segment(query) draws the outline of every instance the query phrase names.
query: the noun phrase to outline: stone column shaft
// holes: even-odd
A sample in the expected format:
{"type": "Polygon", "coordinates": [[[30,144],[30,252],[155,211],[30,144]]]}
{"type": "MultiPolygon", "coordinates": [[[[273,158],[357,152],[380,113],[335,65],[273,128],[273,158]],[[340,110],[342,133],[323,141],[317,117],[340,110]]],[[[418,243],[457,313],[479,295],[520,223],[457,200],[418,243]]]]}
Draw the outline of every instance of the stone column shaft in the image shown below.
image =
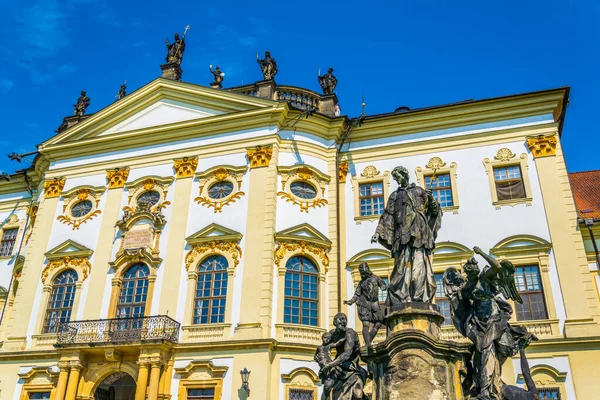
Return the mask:
{"type": "Polygon", "coordinates": [[[67,384],[69,373],[68,367],[61,367],[57,384],[55,397],[53,398],[56,400],[64,400],[67,384]]]}
{"type": "Polygon", "coordinates": [[[69,376],[65,400],[76,400],[77,391],[81,369],[81,367],[72,367],[69,376]]]}
{"type": "Polygon", "coordinates": [[[138,376],[135,396],[135,400],[144,400],[146,397],[146,393],[148,382],[148,364],[140,364],[138,376]]]}
{"type": "Polygon", "coordinates": [[[157,400],[158,396],[158,391],[160,378],[160,374],[161,368],[160,364],[151,364],[150,380],[148,388],[148,393],[147,400],[157,400]]]}

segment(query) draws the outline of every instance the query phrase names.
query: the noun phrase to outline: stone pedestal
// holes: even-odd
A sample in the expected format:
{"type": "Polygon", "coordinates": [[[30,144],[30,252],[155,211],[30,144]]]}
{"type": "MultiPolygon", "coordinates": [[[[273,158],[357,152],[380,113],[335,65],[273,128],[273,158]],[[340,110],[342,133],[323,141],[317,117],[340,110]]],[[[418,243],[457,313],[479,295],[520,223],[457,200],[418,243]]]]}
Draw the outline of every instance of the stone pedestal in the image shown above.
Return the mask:
{"type": "Polygon", "coordinates": [[[374,400],[398,400],[402,399],[421,400],[463,400],[461,376],[466,371],[464,361],[468,354],[469,344],[450,341],[440,339],[440,326],[444,319],[435,305],[417,302],[404,304],[396,308],[390,308],[386,317],[388,332],[386,340],[376,345],[361,348],[361,357],[368,365],[374,381],[374,400]]]}
{"type": "Polygon", "coordinates": [[[182,72],[183,72],[179,64],[173,63],[170,63],[162,65],[160,67],[162,71],[162,77],[168,79],[180,81],[182,76],[182,72]]]}

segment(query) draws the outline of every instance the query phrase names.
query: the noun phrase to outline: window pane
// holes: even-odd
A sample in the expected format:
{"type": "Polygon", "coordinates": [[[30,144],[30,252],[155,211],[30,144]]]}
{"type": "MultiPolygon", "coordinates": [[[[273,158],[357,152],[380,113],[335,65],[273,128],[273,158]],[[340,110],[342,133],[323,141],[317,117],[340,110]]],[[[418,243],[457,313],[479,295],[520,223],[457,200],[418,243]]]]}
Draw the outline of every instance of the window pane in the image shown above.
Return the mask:
{"type": "Polygon", "coordinates": [[[443,325],[452,325],[449,300],[446,296],[444,289],[443,282],[443,273],[439,273],[434,275],[436,283],[436,305],[440,308],[440,312],[444,318],[444,321],[443,325]]]}
{"type": "Polygon", "coordinates": [[[61,323],[70,321],[76,287],[76,283],[78,278],[77,273],[73,270],[66,270],[56,277],[54,281],[45,316],[43,333],[57,333],[58,325],[61,323]]]}
{"type": "Polygon", "coordinates": [[[314,391],[312,390],[290,388],[289,391],[288,395],[289,400],[316,400],[314,396],[314,391]]]}
{"type": "Polygon", "coordinates": [[[316,326],[318,322],[318,274],[317,269],[313,263],[309,259],[302,256],[296,256],[289,259],[286,265],[287,270],[285,275],[284,296],[284,323],[302,324],[316,326]]]}
{"type": "Polygon", "coordinates": [[[19,229],[7,229],[3,231],[2,239],[0,243],[0,256],[8,256],[12,255],[13,250],[17,235],[19,229]]]}
{"type": "Polygon", "coordinates": [[[561,397],[559,388],[555,388],[548,387],[544,388],[538,388],[539,392],[540,400],[561,400],[561,397]]]}
{"type": "Polygon", "coordinates": [[[228,266],[227,260],[221,255],[207,257],[198,267],[198,274],[196,292],[194,300],[193,324],[223,323],[225,315],[228,280],[227,268],[228,266]]]}
{"type": "Polygon", "coordinates": [[[122,286],[117,309],[117,318],[128,318],[143,317],[145,313],[145,304],[147,299],[149,267],[141,262],[130,267],[125,273],[122,282],[122,286]]]}
{"type": "Polygon", "coordinates": [[[516,303],[515,306],[518,320],[534,320],[547,319],[547,312],[538,266],[522,266],[516,268],[515,275],[515,280],[516,286],[523,300],[523,304],[516,303]]]}
{"type": "Polygon", "coordinates": [[[506,200],[527,198],[524,185],[522,178],[520,166],[516,165],[515,166],[499,167],[493,169],[496,186],[496,189],[498,200],[506,200]]]}
{"type": "Polygon", "coordinates": [[[50,399],[50,392],[37,392],[33,393],[30,393],[29,395],[29,399],[38,399],[45,400],[50,399]]]}
{"type": "Polygon", "coordinates": [[[383,187],[383,182],[376,182],[372,183],[359,184],[359,195],[360,215],[363,216],[377,215],[382,214],[384,210],[383,187]]]}
{"type": "Polygon", "coordinates": [[[442,207],[449,207],[453,206],[453,199],[451,186],[450,175],[448,174],[441,174],[432,179],[432,176],[426,176],[425,181],[426,189],[432,189],[432,196],[439,202],[442,207]]]}

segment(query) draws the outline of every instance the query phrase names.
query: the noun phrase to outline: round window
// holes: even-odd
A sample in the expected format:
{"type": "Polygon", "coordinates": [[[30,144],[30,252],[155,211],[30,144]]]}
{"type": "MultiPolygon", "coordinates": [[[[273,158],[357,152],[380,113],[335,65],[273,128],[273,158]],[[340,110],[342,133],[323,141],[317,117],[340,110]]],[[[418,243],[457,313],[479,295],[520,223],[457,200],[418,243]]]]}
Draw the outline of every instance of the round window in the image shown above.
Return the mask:
{"type": "Polygon", "coordinates": [[[215,199],[222,199],[228,196],[232,193],[234,188],[232,183],[228,181],[221,181],[212,185],[208,190],[208,194],[210,198],[215,199]]]}
{"type": "Polygon", "coordinates": [[[307,182],[303,181],[298,181],[291,183],[290,188],[291,192],[296,196],[303,199],[314,199],[317,195],[317,191],[314,186],[307,182]]]}
{"type": "Polygon", "coordinates": [[[160,199],[160,193],[156,191],[153,190],[142,193],[137,199],[137,204],[144,203],[148,203],[153,206],[153,205],[157,204],[160,199]]]}
{"type": "Polygon", "coordinates": [[[88,200],[84,200],[75,204],[71,209],[71,215],[76,218],[79,218],[84,216],[90,213],[93,207],[92,202],[88,200]]]}

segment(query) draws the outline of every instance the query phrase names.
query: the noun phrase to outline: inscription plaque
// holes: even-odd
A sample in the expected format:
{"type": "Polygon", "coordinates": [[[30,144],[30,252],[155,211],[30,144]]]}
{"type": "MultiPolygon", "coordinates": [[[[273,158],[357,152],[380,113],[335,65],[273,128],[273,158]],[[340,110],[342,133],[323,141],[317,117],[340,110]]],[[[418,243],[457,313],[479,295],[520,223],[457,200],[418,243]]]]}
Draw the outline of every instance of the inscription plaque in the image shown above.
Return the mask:
{"type": "Polygon", "coordinates": [[[121,248],[122,250],[139,248],[152,247],[154,236],[153,231],[150,227],[145,229],[132,230],[125,233],[122,244],[121,248]]]}

